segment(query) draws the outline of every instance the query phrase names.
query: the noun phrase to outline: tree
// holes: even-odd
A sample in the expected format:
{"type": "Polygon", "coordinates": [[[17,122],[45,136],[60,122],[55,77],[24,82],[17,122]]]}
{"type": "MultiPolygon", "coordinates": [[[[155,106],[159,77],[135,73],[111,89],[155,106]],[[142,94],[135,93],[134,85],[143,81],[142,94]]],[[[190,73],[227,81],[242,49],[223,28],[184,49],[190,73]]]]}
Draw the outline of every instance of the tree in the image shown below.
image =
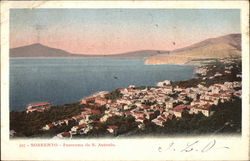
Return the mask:
{"type": "Polygon", "coordinates": [[[111,99],[112,100],[117,99],[122,97],[122,95],[119,90],[116,89],[116,90],[109,93],[104,97],[107,99],[111,99]]]}
{"type": "Polygon", "coordinates": [[[160,112],[161,111],[157,110],[155,111],[154,112],[151,116],[150,114],[150,120],[149,118],[150,121],[156,118],[158,118],[156,117],[160,115],[160,112]]]}

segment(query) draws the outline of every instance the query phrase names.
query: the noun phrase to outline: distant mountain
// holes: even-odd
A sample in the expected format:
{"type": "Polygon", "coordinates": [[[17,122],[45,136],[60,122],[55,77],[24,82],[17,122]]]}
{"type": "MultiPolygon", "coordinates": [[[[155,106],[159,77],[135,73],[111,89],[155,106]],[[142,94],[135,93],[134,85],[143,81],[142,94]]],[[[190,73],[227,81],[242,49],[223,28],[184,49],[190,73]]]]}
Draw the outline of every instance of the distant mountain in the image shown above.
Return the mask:
{"type": "Polygon", "coordinates": [[[43,44],[36,43],[31,45],[14,48],[10,49],[10,57],[70,57],[71,55],[71,53],[67,52],[66,51],[42,45],[43,44]]]}
{"type": "Polygon", "coordinates": [[[181,48],[182,49],[177,49],[173,51],[170,52],[172,53],[176,53],[184,51],[193,50],[197,48],[206,47],[204,46],[210,45],[222,43],[224,43],[234,47],[239,50],[241,50],[241,34],[230,34],[228,35],[227,35],[215,38],[210,38],[205,40],[198,43],[196,43],[187,47],[181,48]]]}
{"type": "Polygon", "coordinates": [[[199,59],[208,59],[232,57],[240,57],[241,55],[241,35],[239,34],[232,34],[223,36],[220,37],[207,39],[203,41],[184,48],[178,49],[165,54],[151,56],[145,60],[145,64],[187,64],[191,61],[199,59]]]}
{"type": "Polygon", "coordinates": [[[76,54],[72,53],[59,49],[53,48],[43,45],[39,43],[35,43],[37,44],[31,44],[31,45],[14,48],[10,49],[10,57],[90,57],[109,58],[142,58],[157,55],[162,53],[166,53],[168,51],[154,50],[147,50],[137,51],[125,53],[109,55],[94,55],[80,54],[76,54]]]}

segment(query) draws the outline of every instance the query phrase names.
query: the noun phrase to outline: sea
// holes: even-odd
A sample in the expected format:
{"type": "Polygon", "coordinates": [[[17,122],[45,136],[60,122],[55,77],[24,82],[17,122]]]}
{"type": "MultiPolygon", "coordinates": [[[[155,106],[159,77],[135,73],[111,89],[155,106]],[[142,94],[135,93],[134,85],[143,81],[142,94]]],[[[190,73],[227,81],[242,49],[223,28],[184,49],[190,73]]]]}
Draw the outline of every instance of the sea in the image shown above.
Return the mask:
{"type": "Polygon", "coordinates": [[[50,102],[54,105],[66,104],[79,101],[81,99],[99,91],[112,91],[118,88],[124,88],[130,85],[141,86],[154,86],[157,82],[167,80],[186,80],[195,77],[193,73],[194,67],[192,66],[176,65],[144,65],[144,59],[119,59],[97,58],[10,58],[10,110],[23,110],[26,106],[28,104],[36,102],[50,102]]]}

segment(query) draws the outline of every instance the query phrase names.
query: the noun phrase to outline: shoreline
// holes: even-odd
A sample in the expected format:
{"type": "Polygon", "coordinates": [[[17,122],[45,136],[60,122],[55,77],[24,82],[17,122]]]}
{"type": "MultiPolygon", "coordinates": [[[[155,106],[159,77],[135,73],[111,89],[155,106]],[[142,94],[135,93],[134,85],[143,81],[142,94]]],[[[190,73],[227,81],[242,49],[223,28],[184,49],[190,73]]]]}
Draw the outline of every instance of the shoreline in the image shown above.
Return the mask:
{"type": "MultiPolygon", "coordinates": [[[[217,62],[217,61],[221,59],[212,59],[216,61],[210,62],[208,64],[205,62],[204,64],[203,60],[198,60],[198,63],[200,63],[196,65],[190,64],[145,64],[145,60],[144,63],[144,65],[147,66],[162,66],[166,65],[183,66],[190,66],[194,67],[193,72],[193,76],[191,78],[184,80],[177,80],[178,82],[181,81],[187,81],[193,79],[195,79],[199,77],[195,71],[195,70],[201,66],[203,66],[213,63],[217,62]]],[[[66,58],[60,57],[53,57],[55,58],[49,57],[31,57],[33,58],[29,57],[11,57],[15,59],[17,58],[20,59],[18,58],[25,59],[38,59],[36,58],[48,59],[52,58],[52,59],[56,58],[57,59],[63,59],[67,58],[72,59],[72,58],[74,59],[78,57],[64,57],[66,58]]],[[[78,100],[77,102],[73,101],[75,102],[60,104],[56,104],[52,106],[58,106],[66,104],[70,104],[79,102],[78,100]]],[[[24,109],[18,110],[12,110],[9,112],[14,111],[25,111],[25,107],[24,109]]],[[[93,94],[91,94],[89,95],[81,98],[89,97],[93,94]]],[[[128,59],[126,58],[113,58],[116,59],[128,59]]],[[[87,58],[90,59],[95,59],[95,57],[90,57],[92,58],[87,58]]],[[[141,58],[131,58],[134,59],[143,59],[141,58]]],[[[97,93],[101,91],[97,91],[93,93],[97,93]]],[[[147,85],[146,87],[149,87],[150,85],[149,86],[147,85]]],[[[191,61],[195,61],[197,60],[193,60],[191,61]]],[[[157,83],[156,81],[155,84],[157,83]]],[[[171,79],[170,81],[172,81],[171,79]]],[[[174,82],[176,82],[175,80],[174,82]]],[[[139,85],[138,87],[140,87],[139,85]]],[[[115,88],[114,90],[116,90],[115,88]]],[[[111,92],[110,90],[109,92],[111,92]]]]}
{"type": "MultiPolygon", "coordinates": [[[[234,115],[227,118],[233,117],[238,121],[241,119],[239,110],[241,110],[241,80],[238,76],[241,72],[240,60],[223,60],[223,62],[216,64],[205,65],[199,68],[195,68],[197,77],[186,80],[174,81],[173,82],[167,81],[159,82],[153,86],[130,86],[126,88],[118,88],[113,91],[108,91],[107,93],[99,92],[95,92],[95,95],[91,95],[83,98],[78,102],[59,105],[52,107],[48,111],[26,114],[24,111],[20,112],[14,111],[10,112],[11,118],[11,130],[17,130],[19,136],[26,135],[23,137],[61,137],[61,135],[74,136],[74,138],[90,138],[98,136],[101,137],[119,137],[120,138],[134,136],[143,136],[146,134],[158,134],[157,130],[164,131],[164,135],[171,134],[186,134],[181,127],[178,131],[168,123],[173,122],[181,124],[185,127],[186,119],[197,119],[196,122],[199,122],[201,116],[209,125],[210,119],[221,119],[219,116],[224,112],[217,109],[220,108],[230,107],[231,112],[227,114],[234,115]],[[184,115],[182,107],[195,110],[196,106],[195,101],[203,99],[217,112],[202,111],[202,114],[191,114],[189,109],[189,114],[184,115]],[[23,128],[17,126],[20,122],[17,121],[23,117],[27,117],[31,119],[36,115],[44,119],[37,126],[32,122],[27,122],[20,121],[28,125],[22,125],[28,129],[24,129],[22,133],[18,128],[23,128]],[[217,86],[221,86],[222,94],[216,94],[216,90],[217,86]],[[157,129],[147,133],[148,127],[157,129]],[[211,105],[207,97],[211,97],[213,101],[211,105]],[[224,94],[227,89],[231,94],[224,94]],[[122,123],[122,122],[129,122],[128,126],[122,123]],[[108,129],[113,128],[118,129],[118,135],[114,129],[108,129]],[[33,128],[33,134],[28,131],[33,128]],[[222,100],[223,102],[218,104],[218,100],[222,100]],[[82,128],[82,132],[76,130],[82,128]],[[204,93],[201,91],[207,91],[208,94],[204,93]],[[239,98],[234,96],[240,94],[239,98]],[[20,118],[16,121],[18,114],[20,118]],[[150,97],[155,97],[150,101],[150,97]],[[162,96],[165,100],[162,102],[162,96]],[[178,107],[182,109],[174,109],[178,107]],[[171,116],[171,119],[166,119],[171,116]],[[172,133],[172,130],[177,131],[172,133]],[[184,93],[185,97],[182,96],[184,93]]],[[[225,132],[241,133],[241,124],[236,122],[232,124],[227,123],[227,119],[221,123],[230,125],[225,132]]],[[[204,132],[200,126],[201,133],[209,134],[209,128],[204,132]]],[[[189,134],[198,134],[191,130],[189,134]]]]}
{"type": "MultiPolygon", "coordinates": [[[[183,79],[176,79],[179,81],[195,78],[196,76],[194,72],[195,68],[195,66],[190,65],[188,66],[192,66],[192,69],[190,69],[190,77],[183,79]]],[[[172,67],[176,66],[176,68],[181,67],[185,67],[186,65],[167,64],[166,64],[164,68],[168,68],[168,66],[174,66],[172,67]]],[[[21,111],[25,110],[25,107],[15,108],[16,107],[12,108],[14,109],[10,108],[10,111],[21,111]]],[[[158,81],[162,81],[165,79],[162,79],[152,82],[152,85],[146,84],[143,86],[154,86],[158,81]]],[[[156,66],[154,65],[147,65],[143,64],[143,59],[132,59],[135,60],[140,60],[138,61],[142,62],[142,66],[156,66]]],[[[68,104],[68,102],[64,102],[66,103],[57,103],[52,106],[64,105],[62,104],[68,104]]],[[[13,61],[14,59],[21,60],[26,60],[26,58],[14,58],[13,61]]],[[[91,94],[84,96],[80,96],[79,99],[85,97],[89,97],[91,94]]],[[[74,103],[80,100],[71,100],[70,103],[74,103]]],[[[125,60],[123,59],[114,59],[115,62],[117,60],[119,63],[119,60],[125,60]]],[[[97,92],[100,91],[102,91],[102,89],[100,90],[98,90],[92,93],[92,94],[97,92]]],[[[65,59],[63,58],[56,58],[59,60],[65,59]]],[[[36,58],[27,58],[30,59],[38,59],[36,58]]],[[[35,100],[31,101],[34,102],[38,102],[35,100]]],[[[53,100],[48,100],[53,103],[53,100]]],[[[125,59],[129,61],[131,59],[125,59]]],[[[73,59],[71,58],[65,58],[68,59],[73,59]]],[[[44,101],[49,101],[47,100],[41,100],[44,101]]],[[[115,88],[113,89],[111,90],[113,90],[117,89],[115,88]]],[[[47,58],[50,59],[54,59],[52,58],[47,58]]],[[[142,85],[138,85],[136,86],[140,86],[142,85]]],[[[73,58],[74,60],[76,59],[74,58],[73,58]]],[[[92,58],[95,59],[97,58],[92,58]]],[[[164,78],[167,79],[169,78],[164,78]]],[[[119,88],[121,87],[116,87],[119,88]]],[[[42,57],[41,59],[43,59],[42,57]]],[[[100,60],[102,60],[101,58],[100,60]]],[[[131,84],[133,84],[132,82],[131,84]]],[[[41,102],[40,100],[39,102],[41,102]]]]}

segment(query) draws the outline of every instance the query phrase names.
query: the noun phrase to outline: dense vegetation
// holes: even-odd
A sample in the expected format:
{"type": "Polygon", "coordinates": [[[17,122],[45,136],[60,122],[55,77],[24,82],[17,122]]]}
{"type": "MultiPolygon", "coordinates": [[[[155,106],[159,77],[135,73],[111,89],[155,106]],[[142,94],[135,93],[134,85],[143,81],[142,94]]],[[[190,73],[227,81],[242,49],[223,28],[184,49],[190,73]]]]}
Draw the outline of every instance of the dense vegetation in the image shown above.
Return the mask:
{"type": "MultiPolygon", "coordinates": [[[[45,134],[46,133],[40,130],[44,125],[45,125],[54,121],[57,121],[62,119],[69,118],[80,113],[80,112],[84,107],[83,105],[79,105],[79,102],[76,103],[68,104],[57,106],[52,107],[48,110],[44,112],[37,112],[37,111],[30,113],[26,114],[26,112],[24,111],[11,111],[10,114],[10,129],[14,129],[16,132],[17,136],[39,136],[43,134],[45,134]]],[[[70,127],[65,125],[59,128],[55,128],[51,130],[49,130],[49,133],[53,134],[61,132],[70,127]]],[[[70,121],[72,122],[69,122],[69,125],[74,125],[74,121],[70,121]]]]}
{"type": "Polygon", "coordinates": [[[119,90],[118,91],[117,89],[109,93],[104,97],[107,99],[111,99],[112,100],[117,99],[122,97],[122,95],[119,90]]]}

